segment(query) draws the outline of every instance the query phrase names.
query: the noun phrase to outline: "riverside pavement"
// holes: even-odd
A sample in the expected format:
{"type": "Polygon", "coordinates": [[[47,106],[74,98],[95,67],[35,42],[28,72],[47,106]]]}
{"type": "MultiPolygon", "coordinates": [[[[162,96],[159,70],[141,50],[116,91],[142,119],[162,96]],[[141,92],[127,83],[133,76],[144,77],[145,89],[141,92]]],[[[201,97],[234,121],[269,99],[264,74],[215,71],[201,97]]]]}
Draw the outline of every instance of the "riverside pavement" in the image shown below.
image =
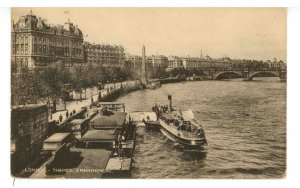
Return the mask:
{"type": "MultiPolygon", "coordinates": [[[[99,93],[100,93],[102,97],[107,94],[107,89],[109,88],[113,88],[115,87],[117,89],[121,87],[121,83],[119,83],[110,83],[105,85],[104,89],[99,91],[96,87],[90,88],[87,89],[86,94],[86,98],[80,100],[76,94],[74,95],[73,93],[73,96],[76,96],[74,100],[66,103],[66,110],[61,110],[54,113],[51,114],[53,115],[49,115],[49,121],[56,120],[54,121],[59,121],[59,117],[61,113],[63,122],[66,118],[66,113],[68,110],[69,114],[74,110],[77,112],[83,107],[86,107],[90,105],[91,103],[92,97],[94,102],[98,100],[98,97],[99,93]]],[[[137,81],[126,81],[122,83],[123,86],[128,86],[133,85],[137,83],[137,81]]]]}

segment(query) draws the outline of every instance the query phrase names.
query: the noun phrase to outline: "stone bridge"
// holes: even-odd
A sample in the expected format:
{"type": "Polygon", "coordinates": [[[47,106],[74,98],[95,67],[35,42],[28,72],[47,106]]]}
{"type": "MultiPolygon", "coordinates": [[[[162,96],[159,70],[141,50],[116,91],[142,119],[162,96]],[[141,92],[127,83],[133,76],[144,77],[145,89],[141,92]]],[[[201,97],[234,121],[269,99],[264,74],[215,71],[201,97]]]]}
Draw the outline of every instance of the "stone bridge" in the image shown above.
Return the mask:
{"type": "Polygon", "coordinates": [[[279,77],[281,81],[286,81],[287,74],[286,70],[219,70],[215,71],[203,71],[204,74],[208,76],[213,80],[217,80],[222,79],[222,76],[227,74],[235,75],[240,78],[245,78],[243,79],[249,81],[253,80],[253,78],[261,75],[268,76],[272,76],[279,77]]]}

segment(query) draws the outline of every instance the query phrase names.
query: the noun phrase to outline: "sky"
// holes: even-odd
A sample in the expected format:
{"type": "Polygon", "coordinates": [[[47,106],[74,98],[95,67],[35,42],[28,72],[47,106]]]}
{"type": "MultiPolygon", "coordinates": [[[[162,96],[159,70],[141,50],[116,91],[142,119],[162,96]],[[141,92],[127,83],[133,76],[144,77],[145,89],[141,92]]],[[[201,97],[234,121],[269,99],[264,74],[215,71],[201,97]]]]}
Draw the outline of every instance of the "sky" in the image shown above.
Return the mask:
{"type": "Polygon", "coordinates": [[[286,62],[286,18],[287,12],[285,8],[38,8],[12,8],[12,20],[17,21],[19,17],[27,14],[32,10],[34,15],[47,19],[47,23],[60,24],[64,24],[69,19],[82,30],[84,36],[84,40],[90,42],[123,45],[127,53],[138,55],[142,55],[142,45],[146,46],[146,55],[166,55],[187,56],[200,57],[202,49],[203,56],[208,55],[213,58],[217,58],[227,56],[234,59],[249,59],[264,60],[276,58],[286,62]]]}

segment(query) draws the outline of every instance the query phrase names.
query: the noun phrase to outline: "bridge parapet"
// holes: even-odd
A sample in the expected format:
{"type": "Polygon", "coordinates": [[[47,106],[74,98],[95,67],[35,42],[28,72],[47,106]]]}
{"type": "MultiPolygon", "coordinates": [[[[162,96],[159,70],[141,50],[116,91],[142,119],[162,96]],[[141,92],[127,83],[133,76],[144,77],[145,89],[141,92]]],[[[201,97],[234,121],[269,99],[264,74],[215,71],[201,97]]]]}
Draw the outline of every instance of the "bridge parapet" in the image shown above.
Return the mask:
{"type": "Polygon", "coordinates": [[[203,72],[207,75],[210,75],[213,80],[216,80],[221,78],[219,77],[225,74],[233,74],[237,75],[241,78],[244,78],[244,80],[253,80],[253,78],[261,74],[265,74],[272,75],[278,77],[283,81],[287,80],[286,79],[286,74],[287,76],[286,70],[250,70],[244,69],[246,70],[221,70],[205,71],[203,72]]]}

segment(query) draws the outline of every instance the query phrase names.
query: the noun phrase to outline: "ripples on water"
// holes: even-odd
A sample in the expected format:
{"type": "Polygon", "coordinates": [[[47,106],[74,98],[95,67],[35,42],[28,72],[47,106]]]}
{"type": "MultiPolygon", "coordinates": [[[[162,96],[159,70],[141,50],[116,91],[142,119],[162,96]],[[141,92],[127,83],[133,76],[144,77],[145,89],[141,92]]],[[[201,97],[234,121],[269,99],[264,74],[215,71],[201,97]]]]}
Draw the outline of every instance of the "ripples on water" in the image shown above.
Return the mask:
{"type": "Polygon", "coordinates": [[[246,82],[239,79],[228,81],[201,81],[170,84],[164,85],[160,88],[155,90],[143,90],[131,93],[117,100],[125,103],[127,111],[149,111],[154,103],[160,103],[167,104],[167,95],[172,93],[173,99],[173,104],[183,109],[192,109],[196,118],[201,122],[204,127],[209,146],[206,158],[194,160],[187,160],[183,152],[174,147],[173,143],[162,136],[160,132],[147,131],[142,128],[138,130],[139,135],[133,165],[133,177],[136,178],[279,178],[285,176],[286,162],[286,83],[279,82],[278,78],[258,78],[254,81],[246,82]]]}

